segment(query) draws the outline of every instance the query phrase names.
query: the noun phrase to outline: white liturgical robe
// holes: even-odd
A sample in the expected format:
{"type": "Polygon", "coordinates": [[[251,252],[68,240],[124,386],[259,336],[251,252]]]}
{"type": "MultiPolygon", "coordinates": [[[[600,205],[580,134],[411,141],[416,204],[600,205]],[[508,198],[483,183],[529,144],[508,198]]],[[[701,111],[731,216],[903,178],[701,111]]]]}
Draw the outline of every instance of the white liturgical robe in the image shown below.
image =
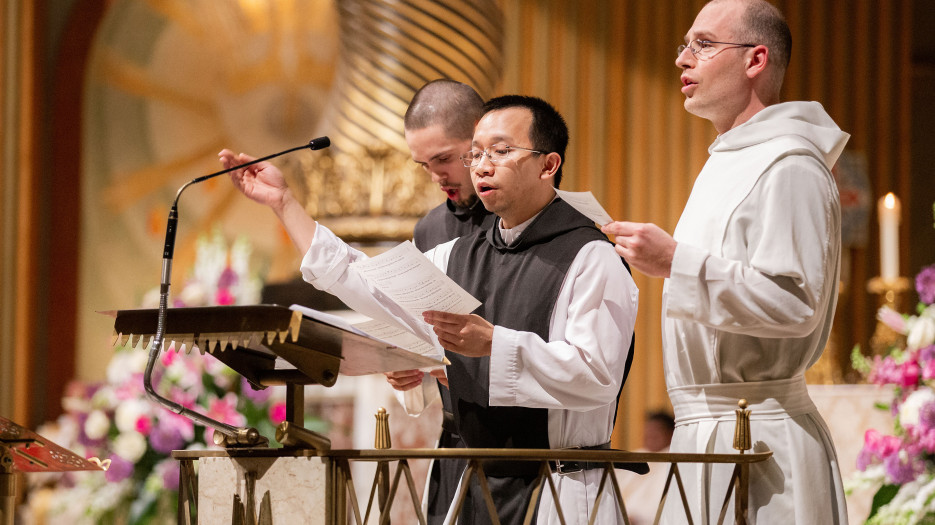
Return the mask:
{"type": "MultiPolygon", "coordinates": [[[[552,311],[548,342],[535,334],[494,326],[489,381],[491,406],[517,406],[548,409],[549,444],[553,448],[591,446],[609,442],[637,312],[638,289],[610,243],[595,240],[582,247],[569,268],[552,311]]],[[[405,326],[434,338],[432,328],[419,317],[408,316],[387,302],[385,296],[373,290],[349,264],[367,256],[344,243],[326,228],[318,224],[314,239],[302,262],[302,277],[313,285],[338,297],[356,311],[382,321],[405,326]]],[[[602,471],[598,469],[553,476],[567,524],[586,524],[595,500],[602,471]]],[[[543,489],[538,514],[538,524],[560,523],[554,514],[550,489],[543,489]]],[[[619,516],[614,499],[608,495],[602,498],[596,523],[616,523],[619,516]]],[[[447,268],[453,241],[430,250],[425,255],[444,272],[447,268]]],[[[426,373],[427,393],[437,391],[433,379],[426,373]]]]}
{"type": "MultiPolygon", "coordinates": [[[[840,265],[840,201],[831,169],[848,139],[817,102],[789,102],[768,107],[743,124],[719,136],[709,148],[710,158],[700,173],[674,233],[677,244],[669,279],[665,281],[663,309],[663,348],[666,382],[677,420],[671,452],[735,453],[732,447],[737,400],[745,398],[749,404],[754,451],[769,449],[774,453],[769,461],[752,465],[748,520],[752,523],[840,524],[848,522],[836,453],[826,426],[809,398],[803,373],[819,359],[829,335],[835,307],[840,265]]],[[[733,465],[704,468],[696,464],[682,464],[683,473],[695,524],[716,523],[733,465]]],[[[667,523],[684,523],[680,499],[671,496],[666,502],[667,523]]]]}

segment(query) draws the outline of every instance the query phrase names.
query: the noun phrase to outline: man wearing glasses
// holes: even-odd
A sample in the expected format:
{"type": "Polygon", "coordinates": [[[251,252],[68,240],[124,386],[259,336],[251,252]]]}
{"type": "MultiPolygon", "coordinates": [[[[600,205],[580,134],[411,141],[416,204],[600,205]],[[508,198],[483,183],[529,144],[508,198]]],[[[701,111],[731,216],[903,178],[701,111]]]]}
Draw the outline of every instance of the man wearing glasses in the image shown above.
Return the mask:
{"type": "MultiPolygon", "coordinates": [[[[433,263],[484,304],[468,316],[426,311],[420,319],[401,315],[361,283],[349,263],[366,258],[307,216],[281,179],[259,164],[231,174],[232,181],[245,195],[272,208],[297,246],[306,253],[301,267],[304,279],[350,304],[366,305],[373,316],[423,330],[433,330],[451,363],[446,370],[456,422],[466,446],[485,448],[608,448],[618,399],[632,356],[633,328],[637,311],[638,291],[611,243],[589,220],[555,196],[554,189],[559,184],[568,134],[563,118],[548,104],[533,97],[509,96],[489,100],[474,133],[471,150],[460,156],[470,168],[474,188],[486,208],[498,216],[495,226],[440,245],[425,254],[433,263]]],[[[521,524],[535,488],[536,466],[528,462],[497,461],[484,463],[501,524],[521,524]]],[[[602,473],[600,464],[581,462],[558,465],[553,476],[566,523],[588,523],[602,473]]],[[[464,525],[491,521],[475,480],[457,522],[464,525]]],[[[597,512],[596,523],[617,523],[623,519],[614,499],[604,497],[597,512]]],[[[543,490],[536,522],[558,523],[550,490],[543,490]]]]}
{"type": "MultiPolygon", "coordinates": [[[[719,135],[709,149],[710,157],[699,176],[672,237],[653,224],[618,222],[603,227],[605,232],[616,236],[617,250],[632,266],[651,276],[666,277],[663,307],[663,356],[667,386],[677,420],[671,452],[733,453],[734,411],[742,397],[749,403],[754,450],[773,450],[772,459],[751,466],[748,523],[847,523],[845,502],[835,450],[827,428],[808,395],[803,373],[818,360],[827,341],[836,304],[840,246],[840,204],[831,169],[848,139],[817,102],[779,102],[780,88],[791,50],[791,36],[781,12],[764,0],[715,0],[701,10],[677,52],[686,110],[712,122],[719,135]]],[[[732,466],[681,464],[694,522],[716,522],[732,466]]],[[[669,499],[666,511],[670,523],[684,523],[678,500],[669,499]]]]}

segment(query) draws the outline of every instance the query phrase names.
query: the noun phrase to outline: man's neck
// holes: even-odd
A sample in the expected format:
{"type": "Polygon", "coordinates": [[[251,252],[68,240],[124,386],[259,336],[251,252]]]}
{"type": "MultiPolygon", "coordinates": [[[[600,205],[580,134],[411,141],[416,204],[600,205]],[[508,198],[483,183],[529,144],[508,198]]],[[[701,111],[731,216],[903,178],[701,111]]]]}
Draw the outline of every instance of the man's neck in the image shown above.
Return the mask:
{"type": "Polygon", "coordinates": [[[553,193],[550,199],[537,209],[530,213],[526,213],[521,216],[512,216],[505,220],[503,215],[500,214],[498,224],[501,229],[512,229],[527,223],[537,216],[550,204],[557,198],[557,194],[553,193]]]}

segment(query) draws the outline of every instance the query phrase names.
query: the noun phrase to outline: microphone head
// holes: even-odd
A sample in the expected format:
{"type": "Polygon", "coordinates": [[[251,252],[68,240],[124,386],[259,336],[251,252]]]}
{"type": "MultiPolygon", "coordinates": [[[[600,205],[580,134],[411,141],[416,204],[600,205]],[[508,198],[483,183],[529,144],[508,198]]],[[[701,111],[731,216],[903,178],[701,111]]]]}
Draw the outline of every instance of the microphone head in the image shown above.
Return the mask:
{"type": "Polygon", "coordinates": [[[307,146],[312,150],[317,150],[326,148],[330,146],[331,144],[329,137],[323,136],[310,140],[307,146]]]}

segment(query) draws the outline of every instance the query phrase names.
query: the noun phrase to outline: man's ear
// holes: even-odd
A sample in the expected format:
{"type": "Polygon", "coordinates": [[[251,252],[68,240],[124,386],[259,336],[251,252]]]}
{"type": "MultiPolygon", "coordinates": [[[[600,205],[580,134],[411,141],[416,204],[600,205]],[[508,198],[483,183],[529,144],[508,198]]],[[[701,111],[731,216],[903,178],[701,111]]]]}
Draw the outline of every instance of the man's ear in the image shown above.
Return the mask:
{"type": "Polygon", "coordinates": [[[761,45],[754,47],[749,62],[748,60],[746,71],[749,78],[751,79],[764,73],[767,67],[769,59],[769,51],[768,47],[761,45]]]}
{"type": "Polygon", "coordinates": [[[561,157],[557,152],[552,152],[545,155],[545,162],[543,166],[542,171],[540,174],[540,178],[551,178],[555,175],[562,163],[561,157]]]}

